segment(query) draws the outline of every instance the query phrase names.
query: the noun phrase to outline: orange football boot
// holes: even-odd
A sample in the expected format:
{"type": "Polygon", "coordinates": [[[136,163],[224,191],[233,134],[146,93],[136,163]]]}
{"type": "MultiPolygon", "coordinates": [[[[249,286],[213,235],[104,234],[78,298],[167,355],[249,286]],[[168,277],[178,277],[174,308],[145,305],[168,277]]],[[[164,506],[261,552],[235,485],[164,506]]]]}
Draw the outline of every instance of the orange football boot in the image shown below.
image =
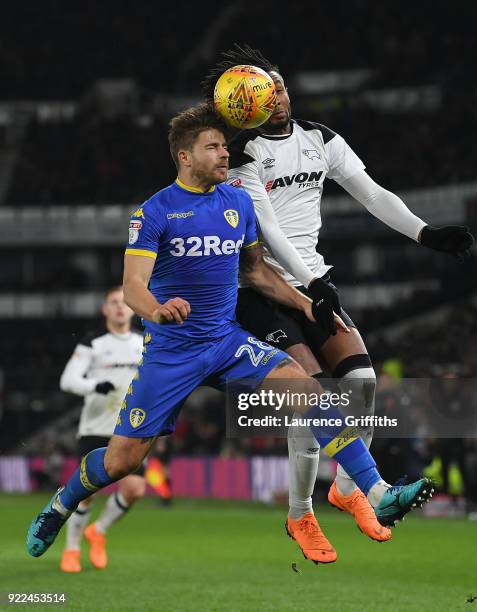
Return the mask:
{"type": "Polygon", "coordinates": [[[92,523],[85,529],[84,534],[85,539],[87,540],[90,546],[89,554],[89,558],[94,567],[98,569],[103,569],[107,566],[108,560],[105,546],[106,542],[106,537],[96,529],[95,523],[92,523]]]}
{"type": "Polygon", "coordinates": [[[328,500],[331,505],[342,511],[346,511],[353,515],[357,525],[360,531],[375,541],[382,542],[390,540],[392,536],[391,530],[387,527],[383,527],[378,521],[371,505],[364,494],[357,488],[350,496],[344,496],[339,491],[334,481],[328,493],[328,500]]]}
{"type": "Polygon", "coordinates": [[[337,553],[330,543],[324,535],[313,513],[308,511],[300,520],[295,520],[288,517],[285,527],[289,537],[295,540],[301,549],[305,558],[311,560],[316,564],[321,563],[331,563],[337,560],[337,553]]]}
{"type": "Polygon", "coordinates": [[[60,568],[63,572],[76,573],[81,571],[80,556],[80,550],[64,550],[61,560],[60,564],[60,568]]]}

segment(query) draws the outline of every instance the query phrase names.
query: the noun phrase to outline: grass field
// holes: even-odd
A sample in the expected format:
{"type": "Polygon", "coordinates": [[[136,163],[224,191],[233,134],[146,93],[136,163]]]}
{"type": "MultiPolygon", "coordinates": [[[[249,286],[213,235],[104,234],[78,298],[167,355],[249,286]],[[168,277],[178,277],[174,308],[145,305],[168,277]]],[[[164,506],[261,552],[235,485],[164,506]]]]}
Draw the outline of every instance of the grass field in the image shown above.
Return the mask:
{"type": "MultiPolygon", "coordinates": [[[[286,510],[246,503],[177,501],[171,509],[158,508],[154,499],[143,500],[126,518],[111,529],[108,544],[110,563],[105,571],[97,571],[88,562],[86,545],[83,550],[83,570],[81,574],[66,575],[59,572],[58,566],[64,539],[63,532],[53,547],[40,560],[29,557],[24,544],[27,524],[48,499],[42,495],[0,495],[0,591],[67,592],[67,609],[100,612],[112,610],[184,612],[353,611],[444,611],[477,609],[477,603],[465,603],[470,594],[477,595],[477,525],[467,521],[409,518],[395,530],[392,543],[376,544],[360,534],[351,518],[331,509],[321,511],[321,525],[339,553],[336,564],[316,566],[304,559],[296,546],[285,534],[283,526],[286,510]],[[300,573],[292,572],[291,563],[296,562],[300,573]]],[[[51,609],[58,606],[4,606],[15,609],[51,609]]],[[[94,516],[102,505],[99,501],[94,516]]]]}

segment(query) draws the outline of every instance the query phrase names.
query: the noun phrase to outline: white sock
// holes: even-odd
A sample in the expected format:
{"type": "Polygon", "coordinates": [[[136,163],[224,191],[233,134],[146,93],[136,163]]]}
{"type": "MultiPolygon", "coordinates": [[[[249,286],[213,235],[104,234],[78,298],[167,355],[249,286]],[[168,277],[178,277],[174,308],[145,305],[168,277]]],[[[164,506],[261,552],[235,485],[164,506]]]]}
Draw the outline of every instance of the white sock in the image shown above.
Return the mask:
{"type": "Polygon", "coordinates": [[[123,495],[119,491],[110,495],[102,512],[99,518],[96,522],[96,527],[99,532],[104,534],[111,525],[118,520],[128,511],[129,507],[123,495]]]}
{"type": "MultiPolygon", "coordinates": [[[[312,501],[312,495],[317,475],[319,463],[319,452],[320,446],[308,428],[300,427],[289,427],[288,432],[289,470],[289,517],[295,520],[299,519],[308,512],[313,512],[312,501]]],[[[293,417],[301,417],[296,412],[293,417]]]]}
{"type": "Polygon", "coordinates": [[[80,550],[80,545],[83,532],[88,522],[90,514],[90,507],[82,503],[81,501],[77,509],[70,517],[66,525],[66,550],[80,550]]]}
{"type": "MultiPolygon", "coordinates": [[[[350,412],[357,416],[357,410],[361,415],[374,415],[374,401],[375,373],[372,367],[360,368],[350,371],[340,380],[339,385],[342,392],[348,392],[352,390],[351,398],[355,400],[358,398],[362,405],[353,404],[350,412]]],[[[354,481],[340,465],[338,465],[335,481],[339,492],[345,496],[351,495],[357,488],[354,481]]],[[[369,450],[372,441],[373,429],[370,428],[363,432],[362,438],[369,450]]]]}
{"type": "Polygon", "coordinates": [[[68,509],[62,504],[60,500],[59,495],[57,495],[54,500],[52,506],[52,508],[59,512],[62,515],[67,518],[74,512],[68,509]]]}
{"type": "Polygon", "coordinates": [[[379,480],[375,485],[374,484],[368,493],[367,498],[372,507],[374,508],[379,505],[380,502],[387,489],[389,489],[391,485],[390,485],[383,480],[379,480]]]}

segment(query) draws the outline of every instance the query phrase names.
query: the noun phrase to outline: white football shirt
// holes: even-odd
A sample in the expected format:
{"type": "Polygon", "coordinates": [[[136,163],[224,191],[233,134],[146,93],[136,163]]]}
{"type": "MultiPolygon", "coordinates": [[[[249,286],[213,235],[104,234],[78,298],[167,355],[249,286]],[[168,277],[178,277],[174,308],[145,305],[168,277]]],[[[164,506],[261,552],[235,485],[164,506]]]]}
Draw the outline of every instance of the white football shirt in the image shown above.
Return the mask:
{"type": "MultiPolygon", "coordinates": [[[[229,145],[230,156],[229,184],[245,189],[253,199],[259,225],[265,222],[260,210],[264,200],[269,199],[280,227],[308,267],[317,277],[321,277],[331,268],[316,250],[320,230],[322,226],[320,208],[324,178],[329,178],[341,183],[366,167],[341,136],[321,124],[300,120],[292,120],[292,134],[276,136],[261,133],[256,129],[242,131],[229,145]]],[[[288,282],[296,286],[302,284],[279,265],[265,245],[264,256],[267,261],[279,269],[288,282]]]]}
{"type": "Polygon", "coordinates": [[[118,334],[107,331],[100,334],[90,334],[77,345],[61,376],[60,385],[62,390],[84,396],[84,401],[79,424],[78,437],[89,436],[111,436],[114,430],[119,411],[131,381],[136,372],[142,356],[143,340],[140,334],[132,331],[125,334],[118,334]],[[95,392],[95,388],[98,383],[108,381],[114,385],[116,389],[106,394],[99,394],[95,392]]]}

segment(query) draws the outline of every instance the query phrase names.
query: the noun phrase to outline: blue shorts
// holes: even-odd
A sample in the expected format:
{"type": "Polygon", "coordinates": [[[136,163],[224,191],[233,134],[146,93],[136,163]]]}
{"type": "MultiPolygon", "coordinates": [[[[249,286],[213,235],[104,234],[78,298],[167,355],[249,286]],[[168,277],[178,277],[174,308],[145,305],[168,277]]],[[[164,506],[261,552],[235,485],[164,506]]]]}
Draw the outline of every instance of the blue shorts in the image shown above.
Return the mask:
{"type": "Polygon", "coordinates": [[[228,383],[240,380],[240,389],[251,391],[257,388],[270,371],[289,356],[284,352],[257,339],[248,332],[237,325],[228,335],[218,340],[210,341],[192,341],[165,337],[149,332],[145,334],[144,357],[136,375],[131,384],[120,411],[114,434],[123,436],[144,438],[173,432],[181,407],[191,392],[201,385],[207,385],[223,391],[228,383]]]}

